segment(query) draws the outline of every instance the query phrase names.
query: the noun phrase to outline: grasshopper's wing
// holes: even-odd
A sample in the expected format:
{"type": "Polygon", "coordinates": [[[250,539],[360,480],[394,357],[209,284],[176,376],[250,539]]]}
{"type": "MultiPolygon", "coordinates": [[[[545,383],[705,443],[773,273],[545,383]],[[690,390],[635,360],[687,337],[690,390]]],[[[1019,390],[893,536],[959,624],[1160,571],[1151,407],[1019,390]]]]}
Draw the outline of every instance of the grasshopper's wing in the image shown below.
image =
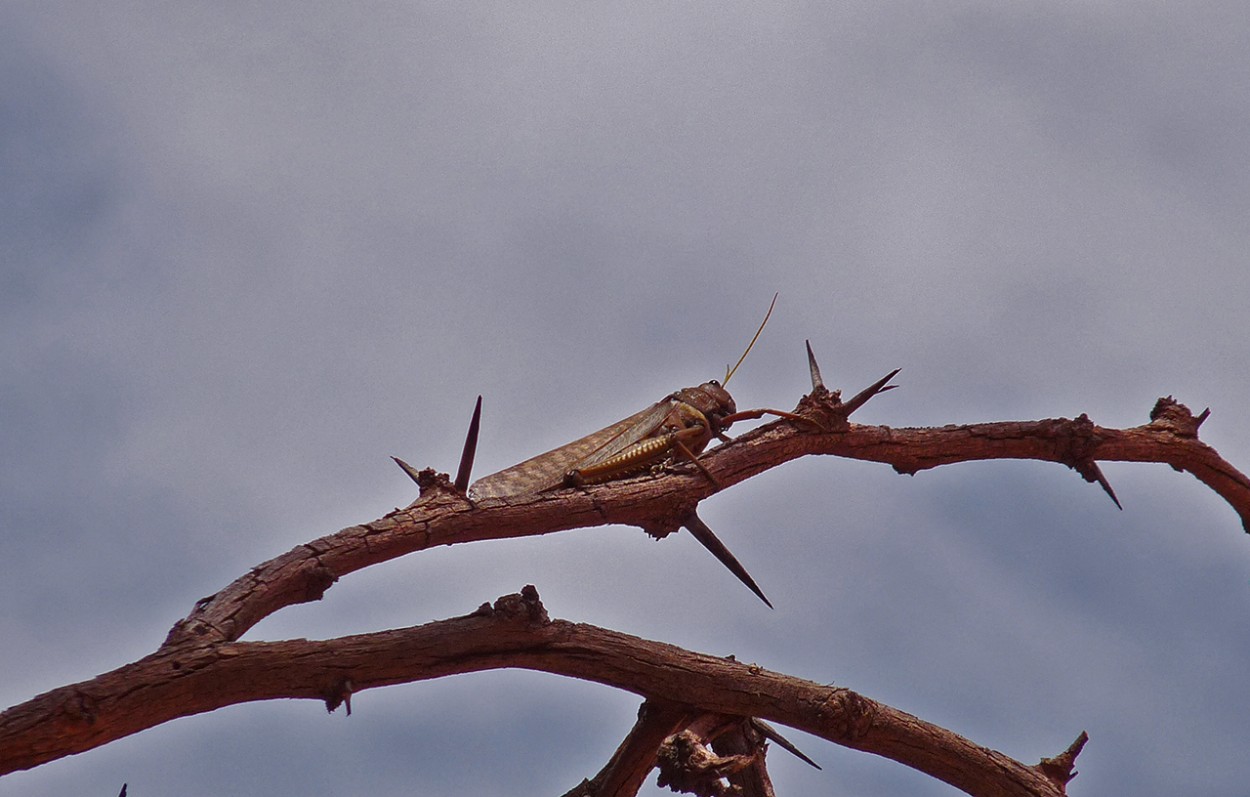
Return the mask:
{"type": "Polygon", "coordinates": [[[667,398],[629,417],[577,440],[480,479],[471,485],[469,493],[472,498],[477,499],[532,493],[559,486],[568,472],[575,468],[590,465],[612,456],[653,432],[669,413],[671,405],[667,398]]]}

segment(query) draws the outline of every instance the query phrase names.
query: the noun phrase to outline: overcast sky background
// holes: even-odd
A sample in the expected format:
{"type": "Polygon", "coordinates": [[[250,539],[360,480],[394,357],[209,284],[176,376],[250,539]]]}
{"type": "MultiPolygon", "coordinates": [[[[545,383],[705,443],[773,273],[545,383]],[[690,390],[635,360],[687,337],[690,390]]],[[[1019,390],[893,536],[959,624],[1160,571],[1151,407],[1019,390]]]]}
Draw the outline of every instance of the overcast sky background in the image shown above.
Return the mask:
{"type": "MultiPolygon", "coordinates": [[[[810,337],[830,385],[854,392],[897,366],[902,387],[867,405],[858,421],[906,426],[1089,415],[1103,426],[1137,426],[1162,394],[1213,412],[1201,435],[1244,471],[1249,466],[1250,30],[1243,3],[441,4],[18,2],[0,5],[0,705],[94,676],[151,652],[196,600],[292,546],[408,504],[415,488],[387,457],[453,471],[474,396],[486,396],[478,476],[620,419],[674,389],[723,375],[779,291],[774,319],[731,386],[740,407],[791,407],[808,386],[802,340],[810,337]]],[[[1035,462],[958,465],[905,478],[880,465],[824,458],[792,463],[706,501],[702,512],[778,607],[770,612],[684,533],[659,542],[620,527],[424,552],[345,578],[320,602],[281,611],[245,639],[321,638],[445,619],[533,582],[554,617],[594,623],[859,691],[1031,763],[1090,733],[1070,794],[1233,795],[1249,783],[1250,542],[1231,509],[1193,478],[1160,465],[1105,465],[1125,511],[1067,469],[1035,462]]],[[[632,724],[639,700],[592,684],[506,671],[359,693],[350,719],[309,700],[241,706],[178,721],[0,781],[1,795],[129,795],[559,794],[597,771],[632,724]]],[[[770,769],[782,794],[949,795],[953,789],[900,766],[793,732],[822,773],[773,750],[770,769]]]]}

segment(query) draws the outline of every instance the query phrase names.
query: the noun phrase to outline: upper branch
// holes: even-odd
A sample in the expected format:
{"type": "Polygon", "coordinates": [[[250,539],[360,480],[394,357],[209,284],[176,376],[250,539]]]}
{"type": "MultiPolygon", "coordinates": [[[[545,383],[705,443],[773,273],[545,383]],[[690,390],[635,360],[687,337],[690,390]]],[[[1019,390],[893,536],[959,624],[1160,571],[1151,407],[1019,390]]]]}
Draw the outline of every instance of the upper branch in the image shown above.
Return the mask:
{"type": "MultiPolygon", "coordinates": [[[[442,476],[424,470],[422,495],[416,502],[370,523],[351,527],[302,545],[255,568],[219,592],[198,602],[193,612],[171,630],[166,645],[191,640],[236,640],[263,618],[287,605],[319,599],[333,582],[350,572],[422,549],[465,542],[536,535],[577,528],[615,524],[636,525],[659,537],[677,529],[701,501],[718,489],[699,470],[687,469],[655,477],[649,475],[578,488],[471,502],[442,476]]],[[[1250,480],[1197,437],[1197,428],[1207,413],[1196,417],[1171,399],[1160,399],[1149,423],[1125,430],[1095,426],[1087,417],[920,428],[896,428],[850,424],[836,393],[818,390],[803,399],[795,411],[825,422],[825,432],[786,419],[766,424],[706,454],[701,461],[723,489],[791,460],[814,453],[886,463],[905,474],[956,462],[995,459],[1030,459],[1055,462],[1074,468],[1088,480],[1102,480],[1097,461],[1159,462],[1193,474],[1231,504],[1250,531],[1250,480]]]]}

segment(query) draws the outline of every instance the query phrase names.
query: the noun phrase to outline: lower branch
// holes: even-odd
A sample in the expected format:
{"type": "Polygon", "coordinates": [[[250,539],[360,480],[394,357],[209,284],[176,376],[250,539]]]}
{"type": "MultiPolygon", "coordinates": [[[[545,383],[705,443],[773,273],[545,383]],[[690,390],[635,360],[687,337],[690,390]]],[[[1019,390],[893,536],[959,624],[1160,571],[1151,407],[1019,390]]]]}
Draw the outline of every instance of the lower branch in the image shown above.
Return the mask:
{"type": "Polygon", "coordinates": [[[0,775],[87,750],[170,720],[244,702],[282,698],[313,698],[336,706],[347,683],[354,694],[375,687],[501,668],[525,668],[594,681],[660,701],[728,715],[758,717],[812,733],[837,744],[887,757],[947,782],[969,794],[990,797],[1029,795],[1053,797],[1064,794],[1064,776],[1053,767],[1028,766],[930,723],[840,687],[820,685],[728,659],[709,656],[590,625],[549,620],[532,586],[521,594],[505,596],[469,615],[404,629],[320,641],[226,642],[171,647],[94,679],[46,693],[0,714],[0,775]]]}

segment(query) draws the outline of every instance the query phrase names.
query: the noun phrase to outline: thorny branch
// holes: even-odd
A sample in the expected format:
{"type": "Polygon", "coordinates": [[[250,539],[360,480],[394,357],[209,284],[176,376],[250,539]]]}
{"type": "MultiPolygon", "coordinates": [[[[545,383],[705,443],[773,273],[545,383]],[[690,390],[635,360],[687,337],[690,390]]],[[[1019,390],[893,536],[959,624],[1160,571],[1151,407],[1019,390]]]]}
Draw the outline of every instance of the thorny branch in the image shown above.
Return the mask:
{"type": "MultiPolygon", "coordinates": [[[[700,716],[757,717],[801,729],[843,745],[895,759],[975,795],[1062,795],[1085,735],[1063,753],[1030,767],[858,694],[602,629],[548,619],[533,587],[466,616],[406,629],[322,641],[238,642],[248,628],[287,605],[317,600],[341,577],[360,569],[429,547],[614,524],[636,525],[659,537],[677,529],[717,487],[697,471],[686,470],[573,489],[471,502],[441,474],[420,471],[421,498],[374,521],[311,541],[256,567],[218,592],[201,599],[153,654],[97,678],[47,692],[0,714],[0,775],[93,748],[171,719],[246,701],[293,696],[320,699],[333,708],[360,691],[379,686],[501,667],[523,667],[587,679],[635,692],[647,699],[638,725],[601,773],[569,794],[634,794],[663,744],[681,746],[675,731],[689,730],[696,747],[709,740],[696,733],[700,716]]],[[[846,403],[819,383],[795,410],[822,427],[782,420],[766,424],[706,454],[701,461],[721,490],[797,457],[820,454],[887,463],[902,474],[969,460],[1034,459],[1065,464],[1115,497],[1097,465],[1101,461],[1159,462],[1193,474],[1227,501],[1250,531],[1250,480],[1196,437],[1207,411],[1196,416],[1170,397],[1158,400],[1147,424],[1129,429],[1099,428],[1088,417],[921,428],[852,425],[847,416],[886,386],[889,376],[846,403]]],[[[759,747],[698,759],[726,775],[752,771],[759,747]]],[[[690,763],[695,747],[667,754],[690,763]]]]}
{"type": "MultiPolygon", "coordinates": [[[[161,651],[86,683],[59,689],[6,713],[3,732],[5,739],[6,763],[37,761],[71,738],[81,750],[171,719],[249,700],[308,697],[336,704],[346,675],[356,692],[380,686],[504,667],[526,668],[603,683],[672,704],[733,716],[758,716],[812,733],[840,744],[898,760],[974,794],[1061,794],[1052,776],[1038,767],[1026,766],[936,726],[841,687],[813,683],[726,658],[709,656],[589,625],[549,619],[533,586],[463,616],[414,627],[321,641],[227,642],[161,651]]],[[[648,746],[661,737],[658,731],[683,726],[685,711],[672,711],[648,730],[648,746]]]]}

